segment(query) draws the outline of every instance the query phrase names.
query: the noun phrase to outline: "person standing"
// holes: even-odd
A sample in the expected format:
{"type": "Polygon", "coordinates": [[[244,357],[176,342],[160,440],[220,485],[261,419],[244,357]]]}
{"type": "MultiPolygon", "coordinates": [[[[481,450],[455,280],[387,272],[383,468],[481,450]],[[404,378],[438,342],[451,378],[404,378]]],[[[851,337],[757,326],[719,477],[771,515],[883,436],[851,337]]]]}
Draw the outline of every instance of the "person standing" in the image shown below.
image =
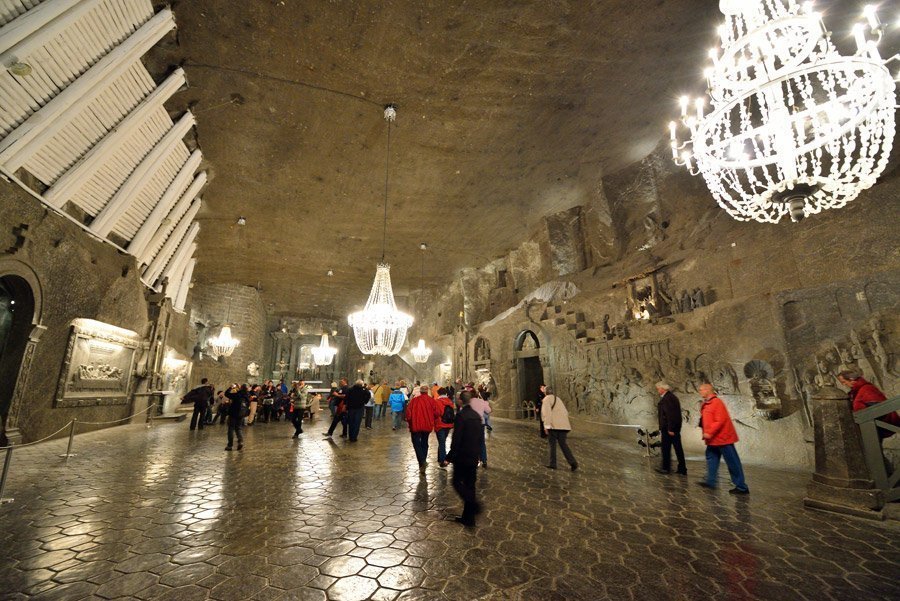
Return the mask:
{"type": "Polygon", "coordinates": [[[749,489],[746,483],[740,459],[735,446],[738,436],[725,404],[717,395],[713,386],[708,383],[700,384],[699,392],[704,401],[701,407],[701,425],[703,439],[706,445],[707,475],[706,479],[698,483],[707,488],[717,488],[717,477],[720,461],[723,457],[730,473],[733,488],[729,492],[733,494],[749,494],[749,489]]]}
{"type": "MultiPolygon", "coordinates": [[[[475,412],[481,416],[483,428],[487,428],[487,420],[492,411],[490,404],[485,400],[480,398],[475,391],[474,386],[468,386],[466,390],[470,395],[470,399],[468,403],[475,412]]],[[[482,467],[487,469],[487,454],[486,439],[483,435],[481,438],[481,450],[480,454],[482,467]]]]}
{"type": "Polygon", "coordinates": [[[349,441],[353,443],[357,441],[364,414],[366,404],[370,398],[370,393],[363,380],[357,380],[354,386],[350,388],[346,395],[345,401],[347,408],[347,420],[349,431],[349,441]]]}
{"type": "Polygon", "coordinates": [[[680,435],[682,424],[682,416],[680,402],[676,395],[671,391],[671,387],[667,382],[659,381],[655,386],[660,398],[658,405],[658,417],[662,448],[661,449],[661,467],[655,471],[664,474],[671,474],[671,453],[673,446],[674,448],[678,464],[676,474],[687,475],[685,458],[680,435]]]}
{"type": "Polygon", "coordinates": [[[227,423],[227,412],[230,401],[225,395],[225,391],[221,391],[217,392],[216,409],[212,424],[218,423],[221,425],[227,423]]]}
{"type": "Polygon", "coordinates": [[[374,418],[379,419],[383,418],[386,412],[388,399],[390,395],[391,391],[386,380],[382,380],[380,384],[374,388],[374,401],[375,405],[374,412],[374,418]]]}
{"type": "Polygon", "coordinates": [[[366,429],[372,429],[372,424],[375,407],[375,395],[374,390],[375,386],[374,384],[366,389],[369,396],[369,398],[365,405],[365,425],[366,429]]]}
{"type": "Polygon", "coordinates": [[[568,413],[563,401],[555,395],[551,387],[545,385],[544,390],[545,395],[542,401],[541,417],[548,437],[549,451],[549,463],[546,467],[556,470],[557,464],[556,447],[558,443],[572,471],[578,470],[578,464],[567,443],[567,437],[571,429],[568,413]]]}
{"type": "Polygon", "coordinates": [[[252,426],[255,420],[260,397],[262,389],[261,385],[256,385],[252,390],[248,391],[249,397],[249,412],[247,418],[247,425],[252,426]]]}
{"type": "Polygon", "coordinates": [[[212,400],[214,393],[214,387],[210,385],[207,378],[201,379],[201,385],[190,391],[181,399],[184,401],[193,402],[193,411],[190,423],[189,428],[192,431],[198,428],[202,430],[206,421],[206,414],[212,400]]]}
{"type": "MultiPolygon", "coordinates": [[[[849,389],[848,398],[853,412],[859,411],[884,401],[888,398],[878,387],[864,379],[859,371],[853,369],[841,371],[836,378],[841,384],[849,389]]],[[[900,415],[895,411],[881,417],[880,421],[896,426],[900,426],[900,415]]],[[[887,428],[877,427],[877,433],[881,441],[895,433],[887,428]]]]}
{"type": "Polygon", "coordinates": [[[389,397],[389,402],[392,414],[392,430],[398,430],[404,418],[404,413],[407,401],[407,396],[403,391],[399,383],[398,382],[395,388],[389,397]]]}
{"type": "Polygon", "coordinates": [[[414,448],[421,472],[425,472],[428,450],[428,439],[435,426],[435,421],[441,416],[441,411],[435,399],[431,397],[428,386],[420,386],[419,394],[411,399],[406,409],[406,417],[411,435],[412,444],[414,448]]]}
{"type": "Polygon", "coordinates": [[[476,497],[477,466],[484,438],[484,430],[482,418],[471,406],[472,393],[465,391],[460,394],[460,401],[463,406],[455,418],[451,448],[446,459],[453,464],[452,485],[465,504],[461,516],[454,519],[467,527],[475,527],[475,517],[481,512],[482,508],[476,497]]]}
{"type": "Polygon", "coordinates": [[[236,435],[238,443],[237,451],[241,451],[243,447],[243,439],[242,432],[243,420],[249,413],[249,397],[247,385],[243,384],[239,389],[235,383],[225,394],[230,400],[228,407],[228,421],[227,442],[226,451],[231,451],[233,447],[233,440],[236,435]]]}
{"type": "Polygon", "coordinates": [[[304,400],[306,395],[299,391],[303,388],[299,386],[295,386],[294,390],[290,397],[292,401],[290,408],[291,421],[295,429],[295,431],[292,438],[296,439],[303,433],[302,424],[304,413],[304,400]]]}
{"type": "Polygon", "coordinates": [[[439,465],[443,470],[448,464],[447,459],[446,440],[450,432],[454,425],[456,413],[454,403],[449,397],[447,389],[442,387],[438,391],[437,403],[441,411],[440,415],[435,421],[434,429],[436,434],[438,445],[438,461],[439,465]]]}

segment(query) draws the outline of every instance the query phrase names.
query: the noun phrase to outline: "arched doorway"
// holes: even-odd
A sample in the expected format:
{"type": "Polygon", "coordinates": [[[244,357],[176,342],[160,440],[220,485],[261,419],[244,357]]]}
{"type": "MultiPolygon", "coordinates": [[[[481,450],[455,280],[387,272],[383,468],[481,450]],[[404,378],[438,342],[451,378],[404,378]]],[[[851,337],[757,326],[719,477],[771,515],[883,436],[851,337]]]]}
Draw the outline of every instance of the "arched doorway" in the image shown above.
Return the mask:
{"type": "Polygon", "coordinates": [[[522,401],[534,403],[537,399],[540,387],[544,384],[544,373],[541,358],[540,342],[536,334],[530,330],[523,330],[517,336],[515,343],[515,353],[518,378],[518,398],[522,401]]]}
{"type": "MultiPolygon", "coordinates": [[[[3,421],[5,431],[23,360],[34,327],[35,299],[30,285],[25,279],[17,275],[0,276],[0,415],[3,421]]],[[[0,437],[6,437],[0,433],[0,437]]]]}

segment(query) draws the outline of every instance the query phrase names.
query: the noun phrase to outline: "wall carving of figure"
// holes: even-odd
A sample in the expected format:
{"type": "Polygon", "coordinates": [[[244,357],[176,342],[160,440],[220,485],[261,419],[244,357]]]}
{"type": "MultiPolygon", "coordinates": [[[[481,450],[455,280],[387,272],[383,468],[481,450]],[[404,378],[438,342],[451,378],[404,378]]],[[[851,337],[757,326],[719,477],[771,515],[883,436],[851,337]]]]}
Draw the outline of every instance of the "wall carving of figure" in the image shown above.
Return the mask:
{"type": "Polygon", "coordinates": [[[754,402],[754,414],[762,418],[770,420],[779,419],[782,415],[782,401],[777,395],[774,370],[769,363],[757,359],[749,362],[743,367],[744,374],[749,380],[750,387],[754,402]]]}
{"type": "Polygon", "coordinates": [[[878,317],[873,317],[870,323],[872,330],[872,351],[881,370],[884,379],[886,380],[890,377],[896,377],[897,374],[894,372],[892,362],[892,355],[888,350],[886,345],[883,331],[884,327],[882,322],[878,317]]]}
{"type": "Polygon", "coordinates": [[[474,352],[476,362],[491,361],[491,355],[489,343],[486,339],[480,337],[476,340],[474,352]]]}
{"type": "Polygon", "coordinates": [[[855,329],[850,329],[850,345],[848,349],[851,360],[859,367],[865,379],[871,382],[877,382],[882,388],[886,384],[876,373],[871,362],[866,353],[866,347],[855,329]]]}
{"type": "Polygon", "coordinates": [[[702,289],[698,287],[691,293],[691,310],[695,310],[706,306],[706,300],[705,295],[702,289]]]}
{"type": "Polygon", "coordinates": [[[602,333],[605,339],[609,340],[613,338],[613,332],[611,327],[609,323],[610,318],[610,314],[605,314],[602,320],[602,333]]]}

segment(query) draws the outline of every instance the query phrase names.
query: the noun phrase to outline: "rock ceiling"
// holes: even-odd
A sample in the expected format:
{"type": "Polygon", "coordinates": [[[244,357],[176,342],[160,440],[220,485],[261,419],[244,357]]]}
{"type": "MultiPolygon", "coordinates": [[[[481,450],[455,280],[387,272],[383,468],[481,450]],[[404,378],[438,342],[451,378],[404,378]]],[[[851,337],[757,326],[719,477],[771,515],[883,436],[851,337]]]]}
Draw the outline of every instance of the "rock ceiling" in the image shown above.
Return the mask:
{"type": "Polygon", "coordinates": [[[192,0],[177,3],[178,41],[157,54],[158,65],[184,63],[190,86],[172,102],[191,106],[198,117],[197,138],[209,163],[211,181],[205,193],[196,281],[259,285],[273,312],[316,315],[342,314],[365,301],[381,251],[386,128],[381,106],[392,101],[400,107],[393,137],[387,254],[397,292],[419,287],[421,255],[417,244],[429,242],[425,279],[430,287],[451,280],[461,267],[481,265],[514,247],[535,229],[542,215],[583,203],[598,192],[600,177],[647,155],[665,134],[679,93],[702,90],[699,73],[720,16],[712,0],[517,1],[321,0],[192,0]],[[248,221],[242,228],[235,224],[241,215],[248,221]]]}

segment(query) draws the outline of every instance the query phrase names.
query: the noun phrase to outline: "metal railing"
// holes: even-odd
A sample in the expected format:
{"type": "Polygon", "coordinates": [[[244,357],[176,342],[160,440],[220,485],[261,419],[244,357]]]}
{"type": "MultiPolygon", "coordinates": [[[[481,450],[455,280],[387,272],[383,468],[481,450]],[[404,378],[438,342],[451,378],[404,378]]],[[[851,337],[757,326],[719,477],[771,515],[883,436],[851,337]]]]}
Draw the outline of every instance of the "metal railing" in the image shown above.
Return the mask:
{"type": "Polygon", "coordinates": [[[115,420],[99,422],[80,421],[75,417],[56,431],[41,439],[27,443],[0,447],[0,450],[6,450],[2,471],[0,475],[0,505],[13,502],[14,498],[7,498],[3,497],[12,458],[13,450],[33,446],[53,439],[64,430],[69,429],[66,452],[58,457],[64,458],[66,465],[69,458],[77,455],[73,453],[76,430],[78,425],[110,425],[130,420],[139,415],[147,412],[147,419],[146,423],[148,428],[152,426],[153,416],[151,409],[158,405],[154,401],[144,409],[128,416],[115,420]]]}
{"type": "Polygon", "coordinates": [[[853,413],[854,421],[859,425],[862,439],[864,458],[871,476],[877,487],[883,492],[885,501],[890,502],[900,499],[900,488],[898,484],[900,480],[900,470],[892,467],[890,472],[889,465],[884,456],[882,445],[882,438],[879,434],[879,430],[884,430],[896,433],[900,432],[900,427],[894,425],[883,420],[885,416],[900,410],[900,395],[853,413]]]}

